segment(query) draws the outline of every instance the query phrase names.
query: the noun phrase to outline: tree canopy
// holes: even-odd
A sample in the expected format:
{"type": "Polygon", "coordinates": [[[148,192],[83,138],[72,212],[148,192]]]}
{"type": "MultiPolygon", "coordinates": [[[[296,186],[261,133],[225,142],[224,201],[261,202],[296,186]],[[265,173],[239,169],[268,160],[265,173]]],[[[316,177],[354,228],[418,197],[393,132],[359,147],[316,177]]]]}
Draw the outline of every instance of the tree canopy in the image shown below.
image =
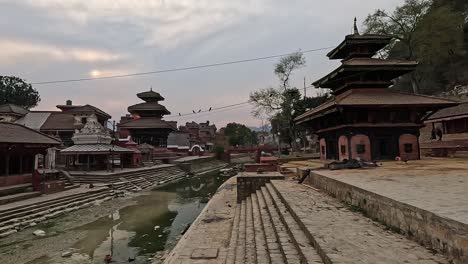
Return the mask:
{"type": "Polygon", "coordinates": [[[228,123],[224,131],[225,135],[229,138],[229,145],[234,146],[238,146],[253,145],[257,143],[256,133],[243,124],[233,123],[228,123]]]}
{"type": "Polygon", "coordinates": [[[0,105],[9,103],[24,107],[28,109],[36,106],[40,101],[40,97],[38,91],[34,89],[31,85],[27,83],[19,77],[11,76],[0,76],[0,105]]]}
{"type": "Polygon", "coordinates": [[[450,90],[459,85],[468,85],[468,77],[465,73],[468,69],[468,4],[462,0],[406,0],[403,5],[399,6],[391,13],[384,10],[377,10],[368,16],[364,22],[366,33],[386,34],[394,37],[395,41],[380,55],[386,58],[415,60],[419,62],[416,71],[399,79],[394,88],[402,91],[437,95],[450,90]]]}

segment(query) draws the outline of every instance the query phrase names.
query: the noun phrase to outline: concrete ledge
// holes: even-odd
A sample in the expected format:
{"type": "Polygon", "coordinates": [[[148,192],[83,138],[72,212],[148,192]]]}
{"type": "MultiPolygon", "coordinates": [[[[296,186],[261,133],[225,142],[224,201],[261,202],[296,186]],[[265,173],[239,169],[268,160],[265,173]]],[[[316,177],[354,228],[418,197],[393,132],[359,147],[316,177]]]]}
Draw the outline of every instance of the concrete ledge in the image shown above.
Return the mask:
{"type": "MultiPolygon", "coordinates": [[[[203,263],[212,264],[224,263],[226,259],[230,242],[236,208],[236,190],[235,186],[236,182],[234,176],[220,186],[218,190],[193,223],[187,232],[179,241],[175,247],[170,253],[163,263],[168,264],[177,263],[203,263]]],[[[160,263],[156,261],[153,263],[160,263]]]]}
{"type": "Polygon", "coordinates": [[[418,208],[352,185],[320,174],[320,172],[312,172],[309,177],[308,184],[324,191],[330,195],[360,210],[369,217],[385,224],[395,231],[404,234],[413,240],[429,248],[433,249],[446,255],[455,263],[468,263],[468,225],[454,220],[442,217],[426,210],[418,208]]]}

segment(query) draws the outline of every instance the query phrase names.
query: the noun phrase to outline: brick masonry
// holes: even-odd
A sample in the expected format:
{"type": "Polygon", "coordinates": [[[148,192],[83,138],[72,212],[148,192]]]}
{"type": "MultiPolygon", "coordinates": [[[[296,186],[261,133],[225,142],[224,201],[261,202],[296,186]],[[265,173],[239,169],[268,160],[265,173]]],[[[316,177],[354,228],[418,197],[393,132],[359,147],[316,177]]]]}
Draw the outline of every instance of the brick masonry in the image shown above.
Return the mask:
{"type": "Polygon", "coordinates": [[[317,172],[312,172],[308,180],[309,184],[324,191],[330,195],[344,202],[361,209],[366,216],[381,222],[421,244],[444,254],[450,258],[455,263],[468,263],[468,225],[454,220],[439,216],[433,213],[386,197],[352,185],[329,177],[324,176],[317,172]]]}

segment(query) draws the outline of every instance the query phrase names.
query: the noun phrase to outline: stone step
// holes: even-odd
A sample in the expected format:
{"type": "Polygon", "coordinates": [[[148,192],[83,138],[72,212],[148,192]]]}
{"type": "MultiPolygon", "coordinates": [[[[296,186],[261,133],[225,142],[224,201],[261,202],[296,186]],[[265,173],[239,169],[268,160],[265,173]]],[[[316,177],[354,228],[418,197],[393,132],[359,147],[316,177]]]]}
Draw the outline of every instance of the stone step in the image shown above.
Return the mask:
{"type": "Polygon", "coordinates": [[[45,220],[57,217],[63,215],[67,213],[81,209],[91,206],[97,201],[106,201],[112,199],[108,194],[103,193],[98,196],[93,197],[89,197],[86,199],[81,200],[70,203],[64,206],[54,207],[48,210],[47,210],[34,214],[26,216],[28,217],[15,219],[15,221],[9,225],[0,227],[0,237],[5,237],[18,231],[19,230],[33,226],[32,223],[36,224],[45,220]]]}
{"type": "Polygon", "coordinates": [[[23,212],[26,212],[36,208],[39,208],[48,206],[52,204],[68,202],[72,200],[78,199],[83,196],[95,194],[105,192],[109,192],[112,190],[108,189],[98,189],[90,191],[89,191],[85,193],[79,193],[71,195],[64,197],[59,197],[45,201],[41,202],[37,202],[26,204],[19,206],[3,210],[0,211],[0,221],[4,221],[7,217],[11,216],[11,215],[23,212]]]}
{"type": "Polygon", "coordinates": [[[1,205],[14,202],[23,200],[34,197],[40,196],[42,194],[39,192],[25,192],[21,193],[17,193],[3,196],[0,197],[0,205],[1,205]]]}
{"type": "Polygon", "coordinates": [[[259,207],[261,222],[262,220],[266,242],[268,256],[270,260],[270,263],[275,263],[280,264],[287,263],[284,255],[281,249],[281,245],[275,230],[274,223],[272,222],[272,218],[269,213],[267,205],[262,191],[257,189],[256,194],[257,198],[259,207]]]}
{"type": "Polygon", "coordinates": [[[245,263],[253,264],[256,263],[256,247],[254,229],[253,222],[252,201],[251,197],[247,197],[246,202],[246,218],[245,222],[246,224],[246,240],[245,244],[246,251],[244,264],[245,263]]]}
{"type": "Polygon", "coordinates": [[[11,211],[7,214],[3,214],[0,220],[0,226],[8,225],[16,221],[25,217],[30,217],[35,214],[41,212],[53,209],[58,207],[65,206],[78,202],[94,198],[99,198],[103,196],[108,196],[112,195],[111,192],[105,191],[101,191],[103,192],[83,193],[77,196],[75,195],[71,197],[64,197],[61,199],[56,199],[52,201],[48,201],[44,203],[34,204],[36,205],[23,208],[18,208],[22,210],[11,211]]]}
{"type": "Polygon", "coordinates": [[[234,264],[235,262],[236,252],[237,242],[238,240],[240,216],[240,203],[236,204],[235,215],[233,221],[231,232],[230,240],[228,252],[225,264],[234,264]]]}
{"type": "Polygon", "coordinates": [[[314,247],[312,243],[301,228],[299,224],[293,217],[285,205],[281,200],[276,190],[270,183],[266,183],[266,187],[272,199],[273,203],[275,207],[279,213],[281,220],[286,227],[287,225],[287,230],[290,236],[293,240],[296,247],[301,257],[301,261],[305,263],[324,263],[314,247]]]}
{"type": "Polygon", "coordinates": [[[449,263],[443,256],[434,254],[427,249],[399,234],[386,230],[384,226],[377,223],[357,212],[353,212],[336,199],[315,190],[293,182],[285,181],[272,181],[272,186],[289,211],[291,215],[301,227],[325,263],[341,263],[345,264],[358,263],[391,263],[398,264],[403,263],[422,264],[449,263]]]}
{"type": "Polygon", "coordinates": [[[253,223],[255,235],[255,241],[256,259],[256,263],[262,264],[266,264],[270,263],[270,260],[267,247],[267,242],[263,225],[257,196],[256,192],[251,195],[252,203],[253,219],[253,223]]]}
{"type": "Polygon", "coordinates": [[[295,245],[295,242],[288,232],[288,228],[281,220],[279,213],[274,205],[273,200],[271,196],[266,187],[261,187],[261,192],[264,198],[266,205],[267,210],[269,213],[274,230],[277,238],[280,243],[280,250],[283,254],[287,263],[301,263],[301,257],[295,245]]]}
{"type": "Polygon", "coordinates": [[[240,212],[239,225],[237,241],[236,246],[235,259],[235,263],[238,264],[242,264],[245,262],[246,250],[246,200],[243,200],[240,204],[240,212]]]}
{"type": "Polygon", "coordinates": [[[30,183],[26,183],[28,184],[21,184],[8,186],[4,187],[0,187],[0,197],[15,194],[25,192],[28,188],[32,188],[32,184],[30,183]]]}

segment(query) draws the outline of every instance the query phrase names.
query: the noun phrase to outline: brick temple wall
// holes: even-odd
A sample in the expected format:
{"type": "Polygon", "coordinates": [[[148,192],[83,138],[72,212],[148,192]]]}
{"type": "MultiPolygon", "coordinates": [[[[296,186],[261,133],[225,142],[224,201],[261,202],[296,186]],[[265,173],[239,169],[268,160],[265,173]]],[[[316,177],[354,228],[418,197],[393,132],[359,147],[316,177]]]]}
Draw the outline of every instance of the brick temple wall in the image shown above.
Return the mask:
{"type": "Polygon", "coordinates": [[[340,136],[338,142],[339,160],[341,161],[345,159],[349,159],[349,151],[348,146],[349,146],[348,142],[348,138],[345,136],[340,136]],[[344,146],[344,152],[342,152],[342,146],[344,146]]]}
{"type": "Polygon", "coordinates": [[[399,149],[400,157],[404,160],[418,160],[419,158],[419,154],[418,139],[415,135],[409,134],[404,134],[400,136],[399,141],[399,149]],[[411,144],[412,146],[412,151],[410,152],[406,152],[405,149],[405,144],[411,144]]]}
{"type": "Polygon", "coordinates": [[[369,138],[367,135],[359,134],[351,137],[351,150],[352,158],[354,159],[359,158],[363,160],[370,161],[371,159],[371,146],[369,138]],[[357,149],[356,145],[357,145],[362,143],[365,147],[365,152],[363,153],[357,153],[357,149]]]}

